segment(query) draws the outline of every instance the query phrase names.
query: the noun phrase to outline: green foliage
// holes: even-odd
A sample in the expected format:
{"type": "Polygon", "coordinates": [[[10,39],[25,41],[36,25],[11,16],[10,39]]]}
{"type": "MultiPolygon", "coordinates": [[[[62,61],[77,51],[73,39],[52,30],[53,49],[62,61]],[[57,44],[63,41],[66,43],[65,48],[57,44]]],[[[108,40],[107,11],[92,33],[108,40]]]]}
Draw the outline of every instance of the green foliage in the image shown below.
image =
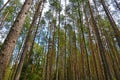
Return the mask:
{"type": "Polygon", "coordinates": [[[50,1],[51,8],[55,9],[57,12],[61,11],[62,9],[61,5],[59,1],[50,1]]]}
{"type": "Polygon", "coordinates": [[[3,4],[3,0],[0,0],[0,8],[1,8],[3,4]]]}
{"type": "Polygon", "coordinates": [[[51,10],[50,10],[45,13],[45,17],[47,20],[51,20],[51,19],[53,15],[51,10]]]}
{"type": "Polygon", "coordinates": [[[44,19],[45,18],[42,18],[41,23],[41,25],[45,25],[46,23],[44,19]]]}
{"type": "Polygon", "coordinates": [[[6,19],[6,21],[10,22],[11,20],[12,22],[13,17],[14,16],[12,16],[14,11],[14,7],[13,6],[10,6],[6,7],[7,8],[3,11],[3,15],[4,17],[7,13],[8,11],[9,13],[9,14],[6,19]]]}
{"type": "Polygon", "coordinates": [[[30,58],[29,63],[24,63],[24,64],[22,72],[20,80],[21,79],[22,80],[26,78],[26,80],[41,80],[42,76],[42,69],[43,71],[42,65],[44,62],[43,51],[43,47],[36,43],[35,42],[32,54],[30,58]]]}
{"type": "Polygon", "coordinates": [[[30,16],[27,16],[26,20],[25,21],[24,27],[28,30],[30,27],[30,23],[31,21],[30,16]]]}
{"type": "Polygon", "coordinates": [[[5,80],[8,80],[9,78],[9,76],[11,72],[12,71],[10,66],[8,66],[7,69],[5,80]]]}
{"type": "Polygon", "coordinates": [[[60,30],[60,48],[64,48],[64,43],[63,43],[65,40],[65,32],[62,30],[60,30]]]}
{"type": "Polygon", "coordinates": [[[22,5],[20,1],[21,0],[16,0],[12,2],[14,2],[14,4],[15,4],[19,7],[23,6],[22,5]]]}
{"type": "Polygon", "coordinates": [[[14,15],[18,12],[22,5],[19,0],[14,0],[16,1],[10,1],[9,5],[3,10],[2,15],[4,16],[8,13],[9,13],[6,18],[6,21],[9,22],[13,21],[16,15],[14,15]],[[11,7],[11,5],[12,5],[12,6],[11,7]]]}

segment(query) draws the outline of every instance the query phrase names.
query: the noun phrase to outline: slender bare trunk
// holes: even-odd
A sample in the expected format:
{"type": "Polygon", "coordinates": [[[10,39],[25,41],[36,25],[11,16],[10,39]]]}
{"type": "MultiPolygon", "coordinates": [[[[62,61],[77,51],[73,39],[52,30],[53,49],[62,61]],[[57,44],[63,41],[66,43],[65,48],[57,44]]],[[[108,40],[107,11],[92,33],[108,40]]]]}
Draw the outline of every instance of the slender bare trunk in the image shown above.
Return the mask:
{"type": "Polygon", "coordinates": [[[92,40],[90,32],[90,28],[89,24],[88,19],[85,8],[84,9],[84,10],[86,21],[88,28],[89,38],[91,51],[93,56],[93,60],[95,65],[95,70],[97,78],[97,80],[99,80],[98,72],[97,67],[95,54],[93,47],[92,40]]]}

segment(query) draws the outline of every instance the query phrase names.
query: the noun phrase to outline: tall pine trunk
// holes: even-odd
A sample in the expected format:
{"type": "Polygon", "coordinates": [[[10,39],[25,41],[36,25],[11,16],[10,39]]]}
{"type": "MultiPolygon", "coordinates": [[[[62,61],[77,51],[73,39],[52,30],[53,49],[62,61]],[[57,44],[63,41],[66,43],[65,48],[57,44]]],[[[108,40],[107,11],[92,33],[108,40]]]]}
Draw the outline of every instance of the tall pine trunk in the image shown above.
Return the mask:
{"type": "Polygon", "coordinates": [[[93,27],[96,37],[99,48],[100,54],[102,61],[104,70],[105,78],[106,80],[110,79],[108,80],[113,80],[111,74],[109,73],[111,73],[106,59],[105,52],[102,42],[101,37],[100,39],[100,34],[98,28],[96,24],[96,21],[95,20],[91,9],[89,0],[88,1],[88,5],[90,12],[91,17],[93,25],[93,27]]]}
{"type": "Polygon", "coordinates": [[[26,0],[24,4],[21,9],[21,10],[18,15],[14,23],[13,24],[13,25],[6,39],[5,38],[5,42],[3,44],[1,49],[0,50],[0,80],[4,80],[6,69],[10,60],[12,54],[16,43],[18,38],[23,26],[25,19],[27,15],[28,11],[29,10],[32,3],[32,0],[26,0]]]}
{"type": "Polygon", "coordinates": [[[84,11],[85,15],[86,23],[88,27],[88,31],[89,37],[90,47],[93,57],[93,59],[95,67],[95,71],[97,78],[97,80],[99,80],[98,72],[97,67],[96,59],[95,54],[95,52],[93,48],[92,40],[90,32],[90,26],[88,20],[88,19],[85,8],[84,6],[84,11]]]}
{"type": "Polygon", "coordinates": [[[19,80],[21,72],[23,66],[24,60],[26,56],[26,54],[29,54],[31,50],[32,44],[33,40],[34,42],[34,37],[36,34],[35,35],[38,25],[36,28],[36,25],[35,25],[37,21],[39,13],[40,13],[41,6],[42,0],[40,0],[37,6],[34,16],[32,23],[31,23],[29,31],[26,39],[24,48],[22,54],[20,61],[18,65],[18,67],[14,78],[15,80],[19,80]]]}
{"type": "Polygon", "coordinates": [[[105,0],[100,0],[103,7],[107,16],[112,27],[114,32],[115,38],[116,36],[116,40],[118,43],[119,48],[120,46],[120,37],[119,32],[120,32],[118,28],[117,27],[117,26],[114,21],[105,3],[105,0]]]}

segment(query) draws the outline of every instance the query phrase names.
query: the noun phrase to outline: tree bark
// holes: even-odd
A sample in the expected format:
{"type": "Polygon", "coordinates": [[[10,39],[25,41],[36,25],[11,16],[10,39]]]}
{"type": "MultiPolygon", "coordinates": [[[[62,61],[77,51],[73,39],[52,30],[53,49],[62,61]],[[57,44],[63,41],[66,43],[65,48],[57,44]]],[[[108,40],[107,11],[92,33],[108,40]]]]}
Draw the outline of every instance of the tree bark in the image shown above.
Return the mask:
{"type": "Polygon", "coordinates": [[[101,37],[100,39],[100,34],[98,28],[96,24],[96,22],[93,16],[92,10],[91,9],[89,0],[88,1],[88,5],[90,12],[91,17],[93,25],[93,27],[96,37],[98,44],[101,57],[103,64],[104,71],[105,77],[106,80],[111,79],[109,80],[113,80],[111,74],[110,75],[110,70],[106,59],[104,47],[103,48],[101,37]]]}
{"type": "Polygon", "coordinates": [[[36,34],[35,33],[37,29],[38,25],[37,28],[35,25],[38,18],[38,15],[40,12],[42,0],[40,0],[36,9],[33,19],[32,23],[31,23],[29,31],[26,39],[24,48],[22,54],[20,61],[18,65],[18,67],[15,75],[14,80],[19,80],[21,72],[23,66],[24,60],[26,56],[26,54],[29,54],[31,50],[32,44],[33,40],[34,42],[34,37],[36,34]]]}
{"type": "Polygon", "coordinates": [[[95,66],[95,70],[97,78],[97,80],[99,80],[98,72],[96,60],[95,53],[93,47],[92,40],[90,32],[90,28],[87,15],[86,12],[85,8],[84,6],[84,11],[85,15],[86,23],[88,27],[89,39],[90,43],[90,47],[93,57],[94,64],[95,66]]]}
{"type": "Polygon", "coordinates": [[[12,27],[6,39],[5,38],[5,42],[3,44],[1,49],[0,50],[0,73],[1,71],[0,76],[0,80],[4,80],[6,69],[10,60],[11,56],[13,51],[18,38],[23,26],[25,19],[27,15],[28,11],[29,10],[32,3],[32,0],[26,0],[23,6],[16,19],[15,22],[14,22],[12,27]]]}
{"type": "Polygon", "coordinates": [[[104,0],[100,0],[103,7],[107,16],[110,23],[113,29],[115,37],[116,37],[116,41],[118,42],[118,46],[120,47],[120,37],[119,32],[120,32],[118,28],[117,27],[117,26],[114,21],[106,5],[104,0]]]}
{"type": "MultiPolygon", "coordinates": [[[[81,12],[80,11],[82,10],[78,9],[78,12],[80,20],[79,19],[80,23],[80,28],[82,36],[82,38],[83,44],[82,42],[83,46],[84,50],[83,48],[84,51],[83,52],[85,53],[86,59],[85,57],[87,65],[86,68],[86,74],[88,74],[84,76],[87,76],[85,78],[90,80],[91,78],[90,73],[91,75],[90,71],[90,67],[89,62],[88,54],[86,46],[84,32],[83,28],[84,24],[83,26],[83,20],[82,22],[83,19],[81,15],[81,12]]],[[[78,6],[80,6],[80,2],[78,2],[78,6]]],[[[83,4],[82,5],[83,7],[83,4]]]]}

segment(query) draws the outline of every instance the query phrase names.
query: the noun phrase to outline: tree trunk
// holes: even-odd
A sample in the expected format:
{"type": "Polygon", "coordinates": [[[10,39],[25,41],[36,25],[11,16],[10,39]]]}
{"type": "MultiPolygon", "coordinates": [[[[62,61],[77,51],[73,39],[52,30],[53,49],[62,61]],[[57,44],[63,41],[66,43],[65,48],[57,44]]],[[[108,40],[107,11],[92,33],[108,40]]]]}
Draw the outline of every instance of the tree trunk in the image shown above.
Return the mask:
{"type": "MultiPolygon", "coordinates": [[[[59,60],[60,48],[60,10],[59,8],[58,16],[59,14],[58,19],[58,48],[57,46],[58,51],[56,57],[57,55],[56,60],[56,80],[59,80],[59,60]]],[[[60,3],[61,5],[61,0],[60,1],[60,3]]],[[[59,5],[59,6],[60,9],[60,5],[59,5]]]]}
{"type": "Polygon", "coordinates": [[[88,1],[88,5],[90,12],[91,17],[93,25],[93,27],[96,37],[98,44],[101,57],[103,64],[104,71],[105,77],[106,80],[109,80],[107,79],[112,80],[113,80],[111,74],[110,75],[110,70],[106,59],[104,47],[103,48],[102,42],[100,36],[100,34],[98,28],[96,24],[96,21],[95,20],[91,9],[89,0],[88,1]]]}
{"type": "Polygon", "coordinates": [[[115,36],[118,43],[119,48],[120,46],[120,37],[119,32],[120,32],[117,27],[117,26],[114,21],[106,5],[104,0],[100,0],[104,9],[107,16],[113,29],[114,33],[115,36]]]}
{"type": "Polygon", "coordinates": [[[27,13],[32,3],[32,0],[26,0],[23,6],[16,19],[15,22],[14,22],[12,27],[6,39],[5,38],[5,42],[3,44],[1,49],[0,50],[0,73],[1,71],[0,76],[0,80],[4,80],[6,69],[10,60],[11,56],[13,51],[18,38],[24,23],[25,19],[27,15],[27,13]]]}
{"type": "Polygon", "coordinates": [[[39,2],[36,9],[32,23],[31,23],[29,31],[26,39],[24,48],[22,54],[20,61],[18,65],[18,67],[14,78],[15,80],[19,80],[21,72],[23,66],[24,60],[26,56],[26,54],[29,54],[31,50],[32,44],[33,40],[34,42],[34,37],[36,34],[35,35],[38,25],[36,28],[35,25],[38,18],[39,12],[40,14],[41,5],[42,1],[39,1],[39,2]]]}
{"type": "Polygon", "coordinates": [[[97,78],[97,80],[99,80],[98,72],[97,67],[95,54],[93,47],[92,40],[90,32],[90,28],[87,15],[86,12],[85,8],[84,6],[84,11],[85,15],[86,23],[88,27],[89,39],[91,52],[92,52],[94,64],[95,66],[95,70],[97,78]]]}

